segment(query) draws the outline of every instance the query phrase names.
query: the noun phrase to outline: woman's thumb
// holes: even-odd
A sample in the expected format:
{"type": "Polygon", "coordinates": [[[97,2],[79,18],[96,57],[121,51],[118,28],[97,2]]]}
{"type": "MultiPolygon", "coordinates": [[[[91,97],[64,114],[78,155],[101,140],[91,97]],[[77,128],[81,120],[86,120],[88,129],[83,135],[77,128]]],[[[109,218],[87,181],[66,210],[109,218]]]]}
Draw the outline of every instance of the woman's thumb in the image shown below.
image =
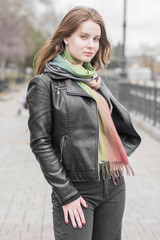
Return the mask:
{"type": "Polygon", "coordinates": [[[80,198],[80,202],[83,206],[87,208],[88,206],[85,200],[81,197],[80,198]]]}

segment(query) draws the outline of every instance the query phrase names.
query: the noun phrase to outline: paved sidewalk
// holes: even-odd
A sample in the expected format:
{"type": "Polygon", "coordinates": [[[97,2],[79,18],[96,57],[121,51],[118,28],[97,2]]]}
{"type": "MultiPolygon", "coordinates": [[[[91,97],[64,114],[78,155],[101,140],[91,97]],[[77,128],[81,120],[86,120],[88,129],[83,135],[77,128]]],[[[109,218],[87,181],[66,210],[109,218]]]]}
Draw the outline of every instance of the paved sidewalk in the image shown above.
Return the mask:
{"type": "MultiPolygon", "coordinates": [[[[21,116],[16,116],[20,105],[18,102],[19,98],[25,97],[26,91],[26,86],[24,85],[0,101],[0,147],[1,151],[0,160],[1,165],[0,172],[0,240],[54,240],[52,228],[51,188],[44,178],[39,167],[38,163],[35,159],[28,144],[29,138],[29,132],[25,132],[27,128],[28,111],[23,111],[21,116]]],[[[126,177],[127,194],[125,211],[123,223],[123,235],[122,240],[156,240],[160,239],[160,155],[160,143],[149,136],[137,128],[142,138],[142,144],[130,158],[131,163],[136,175],[135,177],[126,177]]]]}

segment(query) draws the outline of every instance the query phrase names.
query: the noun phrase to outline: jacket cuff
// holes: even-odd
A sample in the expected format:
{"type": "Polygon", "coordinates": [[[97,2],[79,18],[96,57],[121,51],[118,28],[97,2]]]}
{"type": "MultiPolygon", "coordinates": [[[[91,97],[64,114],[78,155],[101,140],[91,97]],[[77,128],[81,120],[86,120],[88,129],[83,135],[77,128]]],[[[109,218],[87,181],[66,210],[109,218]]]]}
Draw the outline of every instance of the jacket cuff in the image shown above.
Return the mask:
{"type": "Polygon", "coordinates": [[[62,202],[61,201],[61,206],[68,204],[73,201],[77,199],[81,196],[79,192],[77,194],[70,198],[62,202]]]}

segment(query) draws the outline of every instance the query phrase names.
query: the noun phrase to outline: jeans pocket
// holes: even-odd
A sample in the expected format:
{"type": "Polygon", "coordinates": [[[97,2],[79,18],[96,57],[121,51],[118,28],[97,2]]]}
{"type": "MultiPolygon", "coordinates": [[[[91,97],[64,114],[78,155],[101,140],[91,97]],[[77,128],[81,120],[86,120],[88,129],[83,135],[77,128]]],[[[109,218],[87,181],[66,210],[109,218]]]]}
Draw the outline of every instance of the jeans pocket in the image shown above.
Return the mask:
{"type": "Polygon", "coordinates": [[[53,190],[51,196],[51,200],[54,208],[55,206],[56,208],[60,206],[59,200],[58,199],[54,191],[53,190]]]}

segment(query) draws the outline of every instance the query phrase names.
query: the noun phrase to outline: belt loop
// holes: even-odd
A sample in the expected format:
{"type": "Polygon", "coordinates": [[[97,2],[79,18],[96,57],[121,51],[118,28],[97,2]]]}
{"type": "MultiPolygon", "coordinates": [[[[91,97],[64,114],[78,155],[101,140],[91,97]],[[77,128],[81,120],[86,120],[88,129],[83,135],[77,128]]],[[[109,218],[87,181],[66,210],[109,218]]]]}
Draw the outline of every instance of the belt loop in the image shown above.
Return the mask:
{"type": "Polygon", "coordinates": [[[106,175],[105,177],[106,174],[105,173],[105,166],[103,161],[101,165],[102,167],[102,177],[105,182],[106,175]]]}
{"type": "Polygon", "coordinates": [[[104,178],[106,181],[106,171],[105,162],[103,163],[104,173],[104,178]]]}

